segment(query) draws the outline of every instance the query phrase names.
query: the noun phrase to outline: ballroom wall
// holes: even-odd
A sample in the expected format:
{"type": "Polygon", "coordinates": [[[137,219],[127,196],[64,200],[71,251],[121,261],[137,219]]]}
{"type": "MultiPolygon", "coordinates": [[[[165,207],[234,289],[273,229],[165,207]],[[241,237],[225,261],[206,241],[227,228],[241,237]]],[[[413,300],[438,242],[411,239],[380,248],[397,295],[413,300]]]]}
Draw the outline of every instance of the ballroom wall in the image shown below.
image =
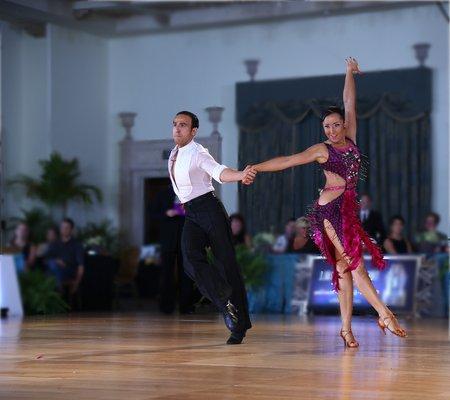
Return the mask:
{"type": "MultiPolygon", "coordinates": [[[[107,139],[107,98],[108,92],[107,81],[107,41],[98,37],[49,25],[46,38],[35,38],[5,24],[2,27],[2,94],[4,152],[6,177],[12,177],[19,173],[31,175],[36,177],[39,171],[37,161],[46,158],[53,151],[58,151],[66,158],[79,158],[83,180],[97,185],[106,192],[108,143],[107,139]]],[[[24,193],[7,188],[5,216],[18,215],[20,209],[32,205],[24,197],[24,193]]],[[[103,207],[89,209],[75,205],[68,211],[82,224],[91,219],[98,219],[103,213],[103,207]]],[[[105,198],[105,205],[110,204],[105,198]]]]}
{"type": "MultiPolygon", "coordinates": [[[[102,187],[105,195],[104,205],[88,210],[75,206],[71,212],[80,222],[107,217],[117,220],[118,182],[118,143],[124,134],[117,117],[119,111],[134,111],[138,113],[132,135],[138,140],[170,138],[172,114],[181,109],[189,109],[198,114],[201,121],[200,135],[208,135],[212,129],[203,108],[213,105],[224,106],[225,110],[219,129],[223,137],[223,163],[235,168],[237,161],[238,130],[235,120],[235,83],[248,80],[243,63],[243,59],[256,58],[261,60],[257,80],[328,75],[344,72],[344,58],[350,54],[359,58],[363,70],[373,71],[417,66],[412,45],[419,42],[431,43],[430,54],[426,64],[434,70],[433,89],[432,141],[433,155],[433,208],[442,215],[441,230],[448,230],[449,175],[448,171],[449,133],[448,24],[436,6],[430,5],[405,9],[240,26],[107,39],[50,25],[46,38],[36,39],[2,24],[2,101],[7,175],[12,176],[18,172],[36,174],[36,161],[55,150],[80,159],[84,180],[102,187]]],[[[223,200],[229,212],[235,211],[237,206],[237,184],[223,186],[223,200]]],[[[14,215],[22,205],[15,194],[8,193],[6,215],[14,215]]]]}
{"type": "MultiPolygon", "coordinates": [[[[202,126],[199,134],[206,135],[211,131],[204,108],[211,105],[220,105],[226,109],[219,129],[223,136],[223,161],[234,168],[237,162],[238,130],[235,121],[235,82],[248,80],[242,61],[248,58],[258,58],[262,62],[256,79],[330,75],[344,72],[344,58],[349,55],[357,56],[363,70],[370,71],[410,67],[418,65],[411,45],[426,41],[432,45],[427,63],[434,71],[433,92],[434,111],[432,116],[433,134],[433,208],[443,216],[441,230],[448,226],[448,203],[449,181],[448,168],[449,132],[448,109],[448,24],[436,6],[427,6],[408,9],[344,16],[327,17],[304,20],[187,32],[110,40],[109,63],[111,70],[109,85],[111,92],[109,107],[110,140],[114,143],[123,135],[114,120],[116,113],[122,110],[132,110],[138,113],[134,134],[137,139],[170,137],[170,122],[175,111],[187,108],[200,115],[202,126]]],[[[223,187],[223,198],[228,211],[237,209],[237,191],[235,183],[223,187]]]]}

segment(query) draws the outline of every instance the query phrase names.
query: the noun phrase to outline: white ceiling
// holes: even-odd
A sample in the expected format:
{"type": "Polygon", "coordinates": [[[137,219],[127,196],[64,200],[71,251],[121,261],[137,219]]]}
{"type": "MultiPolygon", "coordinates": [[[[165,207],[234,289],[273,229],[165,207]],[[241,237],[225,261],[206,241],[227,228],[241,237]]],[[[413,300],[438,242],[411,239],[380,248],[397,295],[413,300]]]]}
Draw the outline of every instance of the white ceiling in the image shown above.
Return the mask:
{"type": "MultiPolygon", "coordinates": [[[[109,37],[167,32],[178,30],[206,29],[219,26],[255,23],[276,20],[326,17],[331,15],[379,11],[389,9],[430,5],[430,2],[393,1],[386,2],[374,1],[359,2],[355,1],[323,1],[287,0],[283,1],[255,0],[251,1],[245,0],[180,1],[168,0],[163,1],[147,0],[133,1],[111,0],[2,0],[0,4],[0,19],[12,22],[36,36],[45,35],[45,23],[52,23],[89,32],[100,36],[109,37]]],[[[434,2],[448,18],[442,2],[434,2]]]]}

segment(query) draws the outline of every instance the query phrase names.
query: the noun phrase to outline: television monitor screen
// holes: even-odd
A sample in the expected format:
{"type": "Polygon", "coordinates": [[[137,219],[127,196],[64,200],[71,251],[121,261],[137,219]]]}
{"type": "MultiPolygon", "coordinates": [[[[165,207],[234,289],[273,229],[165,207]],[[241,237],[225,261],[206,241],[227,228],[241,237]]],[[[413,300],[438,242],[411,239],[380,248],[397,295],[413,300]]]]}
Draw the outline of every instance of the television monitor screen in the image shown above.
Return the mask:
{"type": "MultiPolygon", "coordinates": [[[[372,266],[370,257],[365,257],[365,265],[376,289],[385,303],[395,312],[404,313],[413,313],[417,279],[421,257],[416,255],[405,255],[401,256],[386,256],[387,266],[382,272],[372,266]]],[[[308,308],[313,311],[327,311],[338,310],[338,301],[337,296],[332,287],[331,283],[332,269],[321,256],[311,256],[310,263],[312,271],[310,284],[308,308]]],[[[354,292],[354,309],[357,311],[368,311],[371,307],[359,291],[355,287],[354,292]]]]}

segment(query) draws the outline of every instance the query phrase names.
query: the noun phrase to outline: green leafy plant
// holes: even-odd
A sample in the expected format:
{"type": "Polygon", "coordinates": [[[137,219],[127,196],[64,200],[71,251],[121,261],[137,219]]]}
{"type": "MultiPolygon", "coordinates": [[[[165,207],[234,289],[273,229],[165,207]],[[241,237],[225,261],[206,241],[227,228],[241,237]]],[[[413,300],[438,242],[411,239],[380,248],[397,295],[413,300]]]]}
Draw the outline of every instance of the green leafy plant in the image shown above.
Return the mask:
{"type": "Polygon", "coordinates": [[[54,277],[45,275],[42,271],[37,270],[33,270],[19,274],[19,280],[24,310],[26,315],[45,314],[53,314],[66,312],[70,308],[57,291],[57,283],[54,277]]]}
{"type": "Polygon", "coordinates": [[[244,245],[237,245],[236,248],[236,256],[238,264],[241,266],[244,279],[246,286],[251,289],[256,289],[262,285],[265,281],[265,277],[268,265],[266,260],[263,254],[257,252],[250,249],[244,245]]]}
{"type": "Polygon", "coordinates": [[[80,201],[85,204],[93,204],[94,198],[101,203],[102,195],[100,189],[94,186],[79,182],[80,174],[79,163],[77,159],[65,160],[58,152],[53,152],[48,160],[40,160],[39,164],[42,170],[39,179],[35,179],[26,175],[19,175],[13,179],[9,180],[8,184],[22,186],[25,190],[28,197],[39,200],[48,206],[51,213],[55,207],[61,208],[63,217],[66,217],[69,202],[74,201],[80,201]]]}
{"type": "Polygon", "coordinates": [[[258,253],[267,253],[271,251],[272,247],[275,242],[276,238],[275,237],[272,233],[268,232],[260,232],[253,237],[252,242],[254,247],[258,253]]]}
{"type": "Polygon", "coordinates": [[[121,236],[117,228],[115,228],[110,220],[106,219],[98,223],[89,223],[84,227],[79,229],[77,235],[78,239],[82,241],[86,247],[96,247],[106,251],[113,256],[118,257],[121,249],[121,236]]]}
{"type": "MultiPolygon", "coordinates": [[[[257,252],[249,248],[245,245],[239,245],[235,247],[237,261],[241,268],[245,284],[250,289],[255,290],[264,284],[266,271],[267,271],[268,265],[263,254],[257,252]]],[[[214,263],[214,257],[210,248],[207,248],[207,258],[209,263],[213,265],[214,263]]]]}

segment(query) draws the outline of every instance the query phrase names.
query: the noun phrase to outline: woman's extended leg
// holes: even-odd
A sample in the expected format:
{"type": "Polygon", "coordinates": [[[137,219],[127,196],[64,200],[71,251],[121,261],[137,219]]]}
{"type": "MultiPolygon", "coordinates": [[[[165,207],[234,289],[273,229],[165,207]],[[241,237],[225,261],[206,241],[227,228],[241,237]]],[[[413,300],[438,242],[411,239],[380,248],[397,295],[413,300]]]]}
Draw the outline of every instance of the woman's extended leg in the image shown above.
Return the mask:
{"type": "MultiPolygon", "coordinates": [[[[359,265],[351,274],[355,282],[357,288],[377,312],[379,316],[378,324],[384,332],[386,328],[397,336],[403,337],[407,336],[406,332],[401,326],[393,314],[381,300],[365,268],[363,259],[361,258],[359,265]]],[[[344,249],[331,223],[325,219],[324,222],[325,231],[332,242],[336,250],[341,256],[336,258],[338,260],[343,257],[345,266],[344,270],[352,262],[346,254],[344,249]]],[[[342,278],[344,276],[348,274],[343,274],[337,269],[342,278]]],[[[338,267],[342,269],[343,265],[338,267]]],[[[343,325],[343,329],[347,329],[343,325]]],[[[347,300],[343,299],[344,303],[347,300]]],[[[340,301],[341,303],[341,297],[339,297],[340,301]]]]}
{"type": "Polygon", "coordinates": [[[398,336],[402,337],[406,337],[406,331],[402,328],[393,314],[383,302],[379,296],[372,282],[364,265],[363,259],[361,259],[360,263],[356,269],[352,273],[353,278],[357,288],[361,292],[368,302],[372,305],[379,315],[379,324],[382,329],[386,328],[398,336]]]}

